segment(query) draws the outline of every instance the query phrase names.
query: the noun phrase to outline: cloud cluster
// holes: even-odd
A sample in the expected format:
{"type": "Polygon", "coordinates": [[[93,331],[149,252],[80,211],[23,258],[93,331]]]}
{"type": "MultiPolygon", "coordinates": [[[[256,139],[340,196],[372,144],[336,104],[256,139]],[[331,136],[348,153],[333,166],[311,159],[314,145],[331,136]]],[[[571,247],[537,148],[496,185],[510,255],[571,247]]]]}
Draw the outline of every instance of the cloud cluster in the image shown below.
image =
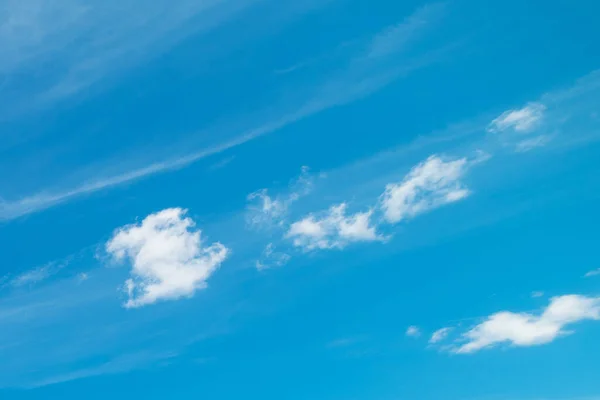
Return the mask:
{"type": "Polygon", "coordinates": [[[229,250],[219,242],[207,246],[203,245],[200,230],[194,229],[195,224],[193,220],[186,216],[186,210],[179,208],[170,208],[148,216],[140,223],[126,226],[117,230],[106,245],[106,251],[118,261],[128,260],[131,265],[130,278],[124,283],[128,298],[125,306],[130,308],[143,306],[162,300],[171,300],[191,296],[199,289],[206,287],[206,281],[227,257],[229,250]]]}
{"type": "Polygon", "coordinates": [[[565,295],[552,298],[548,306],[538,315],[527,313],[516,313],[505,311],[499,312],[489,316],[482,322],[463,334],[462,340],[467,342],[456,347],[453,351],[457,353],[471,353],[501,344],[506,343],[516,346],[529,346],[545,344],[551,342],[557,338],[572,333],[564,329],[569,325],[585,320],[600,320],[600,298],[577,295],[565,295]]]}
{"type": "Polygon", "coordinates": [[[294,245],[306,251],[325,249],[342,248],[353,242],[384,241],[385,237],[378,233],[378,227],[383,224],[395,224],[450,203],[456,202],[469,196],[470,192],[466,187],[462,179],[471,165],[482,159],[470,160],[466,158],[445,159],[437,155],[433,155],[413,167],[401,181],[387,184],[383,193],[375,204],[366,211],[347,215],[348,203],[344,202],[331,207],[325,212],[318,214],[310,214],[291,224],[285,237],[292,240],[294,245]]]}

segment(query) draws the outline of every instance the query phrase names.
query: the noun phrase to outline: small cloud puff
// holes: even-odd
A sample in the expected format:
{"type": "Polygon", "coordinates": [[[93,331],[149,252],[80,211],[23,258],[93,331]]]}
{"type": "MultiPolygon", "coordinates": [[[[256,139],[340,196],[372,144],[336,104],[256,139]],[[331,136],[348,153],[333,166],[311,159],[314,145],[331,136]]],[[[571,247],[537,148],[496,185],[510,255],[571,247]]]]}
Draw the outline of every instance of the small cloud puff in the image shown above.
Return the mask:
{"type": "Polygon", "coordinates": [[[543,118],[546,109],[545,105],[538,103],[530,103],[520,109],[506,111],[492,121],[487,128],[488,132],[494,133],[503,132],[509,130],[520,133],[526,133],[531,131],[538,126],[543,118]]]}
{"type": "Polygon", "coordinates": [[[462,354],[471,353],[503,343],[508,343],[518,347],[538,345],[549,343],[561,336],[572,333],[563,329],[567,326],[585,320],[600,320],[600,298],[577,295],[565,295],[552,298],[549,304],[539,316],[528,313],[516,313],[504,311],[491,315],[484,321],[463,334],[462,340],[467,342],[454,348],[453,352],[462,354]]]}
{"type": "Polygon", "coordinates": [[[342,203],[331,207],[323,216],[309,215],[303,219],[291,224],[286,237],[292,239],[294,246],[303,248],[306,251],[321,249],[343,248],[348,244],[354,242],[384,240],[376,231],[376,228],[371,225],[372,210],[346,215],[347,207],[347,203],[342,203]]]}
{"type": "Polygon", "coordinates": [[[415,326],[409,326],[406,331],[406,336],[411,337],[419,337],[421,334],[419,327],[415,326]]]}
{"type": "Polygon", "coordinates": [[[195,224],[193,220],[186,216],[186,210],[179,208],[170,208],[148,216],[140,223],[126,226],[118,229],[106,244],[106,251],[118,261],[128,260],[131,265],[131,278],[126,281],[124,286],[128,297],[125,307],[132,308],[152,304],[160,300],[172,300],[192,296],[196,290],[206,288],[206,281],[228,256],[229,250],[220,243],[214,243],[209,246],[204,246],[201,240],[201,231],[194,228],[195,224]]]}

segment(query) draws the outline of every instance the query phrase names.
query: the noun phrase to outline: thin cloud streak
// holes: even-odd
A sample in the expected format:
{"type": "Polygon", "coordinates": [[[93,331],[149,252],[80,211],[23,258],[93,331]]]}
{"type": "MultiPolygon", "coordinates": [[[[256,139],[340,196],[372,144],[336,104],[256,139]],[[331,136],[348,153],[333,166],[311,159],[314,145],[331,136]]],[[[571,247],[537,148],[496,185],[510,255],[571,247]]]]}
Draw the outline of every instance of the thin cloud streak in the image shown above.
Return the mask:
{"type": "Polygon", "coordinates": [[[191,35],[208,32],[219,27],[261,0],[211,0],[200,2],[185,0],[174,3],[163,0],[156,0],[142,7],[136,1],[130,0],[95,2],[91,3],[81,0],[67,0],[59,2],[48,2],[37,0],[9,0],[0,10],[0,74],[9,78],[5,98],[0,97],[1,102],[13,107],[27,109],[48,105],[80,93],[105,78],[125,71],[167,50],[191,35]],[[27,79],[32,90],[15,100],[14,93],[22,93],[23,79],[27,79]]]}
{"type": "Polygon", "coordinates": [[[386,50],[382,55],[380,50],[373,54],[373,47],[382,41],[382,34],[376,35],[367,46],[367,52],[359,55],[351,60],[345,73],[339,74],[319,85],[308,101],[294,111],[285,113],[281,117],[248,130],[236,138],[182,157],[154,163],[140,168],[80,185],[71,189],[53,192],[49,191],[42,192],[13,201],[0,200],[0,220],[9,220],[40,211],[82,196],[117,186],[160,173],[182,168],[209,156],[221,153],[308,117],[330,108],[346,104],[365,97],[382,88],[393,81],[417,69],[435,62],[448,52],[448,48],[438,49],[416,58],[405,60],[404,65],[382,68],[392,54],[399,54],[411,40],[417,40],[425,28],[431,28],[431,24],[424,23],[431,13],[431,22],[439,19],[439,6],[430,6],[418,10],[402,23],[395,26],[392,32],[403,31],[408,37],[389,34],[389,29],[385,30],[386,50]],[[393,46],[394,37],[402,42],[393,46]]]}

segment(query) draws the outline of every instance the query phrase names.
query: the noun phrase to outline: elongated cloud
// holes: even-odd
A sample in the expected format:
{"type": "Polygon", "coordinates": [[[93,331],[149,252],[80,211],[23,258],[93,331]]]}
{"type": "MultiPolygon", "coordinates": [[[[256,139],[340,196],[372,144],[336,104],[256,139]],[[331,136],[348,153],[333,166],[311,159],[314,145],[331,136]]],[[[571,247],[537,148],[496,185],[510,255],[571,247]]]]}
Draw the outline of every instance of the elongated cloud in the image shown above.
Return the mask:
{"type": "Polygon", "coordinates": [[[447,327],[436,330],[434,333],[433,333],[429,341],[430,344],[435,344],[445,339],[448,335],[452,329],[453,328],[447,327]]]}
{"type": "Polygon", "coordinates": [[[541,135],[519,141],[515,146],[515,151],[520,153],[527,152],[536,148],[542,147],[548,144],[550,140],[549,136],[541,135]]]}
{"type": "Polygon", "coordinates": [[[501,132],[509,130],[521,133],[526,133],[534,129],[541,121],[546,110],[546,106],[539,103],[531,103],[520,109],[510,110],[503,113],[492,121],[488,127],[488,132],[501,132]]]}
{"type": "Polygon", "coordinates": [[[515,346],[529,346],[545,344],[553,341],[557,338],[573,332],[564,329],[568,326],[584,320],[600,320],[600,298],[577,295],[565,295],[552,298],[546,309],[539,315],[527,313],[516,313],[505,311],[499,312],[490,316],[483,322],[471,329],[462,336],[466,342],[453,350],[457,353],[471,353],[505,343],[511,344],[515,346]]]}
{"type": "Polygon", "coordinates": [[[286,236],[292,239],[294,246],[302,248],[307,251],[318,249],[344,248],[347,244],[354,242],[383,240],[377,232],[371,221],[372,211],[363,212],[347,215],[347,203],[342,203],[332,207],[323,216],[311,215],[291,224],[286,236]]]}
{"type": "MultiPolygon", "coordinates": [[[[207,128],[211,132],[219,131],[220,140],[186,155],[156,156],[139,162],[137,167],[106,176],[87,176],[85,180],[71,187],[58,187],[51,185],[30,194],[22,194],[16,199],[0,199],[0,220],[8,220],[43,210],[74,199],[160,173],[185,167],[199,160],[235,147],[333,107],[344,105],[368,96],[392,82],[440,59],[446,52],[445,48],[434,48],[410,57],[404,54],[408,47],[440,23],[444,13],[444,4],[434,4],[418,9],[399,23],[384,29],[369,40],[358,53],[345,60],[346,67],[316,82],[299,102],[291,104],[275,99],[273,104],[283,103],[280,108],[256,109],[251,118],[237,121],[234,125],[218,124],[207,128]]],[[[99,47],[89,46],[84,40],[84,48],[80,50],[78,42],[70,55],[82,53],[83,59],[73,60],[69,57],[54,57],[61,62],[61,79],[43,93],[46,98],[62,98],[81,91],[90,86],[121,65],[115,58],[126,60],[139,54],[144,48],[149,54],[160,43],[175,43],[188,32],[174,29],[179,26],[196,27],[207,31],[229,20],[247,8],[263,2],[252,0],[194,2],[187,0],[175,6],[161,0],[138,15],[135,10],[137,3],[132,0],[90,7],[82,0],[69,0],[83,14],[71,16],[77,25],[62,25],[63,21],[50,18],[50,22],[58,23],[44,38],[58,40],[50,46],[46,42],[34,43],[9,41],[13,46],[32,48],[33,52],[26,60],[44,61],[47,48],[58,48],[60,56],[65,48],[64,44],[73,42],[70,38],[90,34],[99,47]],[[154,25],[146,21],[161,21],[159,29],[154,25]],[[88,17],[99,16],[91,22],[88,17]],[[92,27],[86,27],[85,23],[92,23],[92,27]],[[193,18],[195,23],[187,23],[193,18]]],[[[42,3],[36,0],[11,1],[11,7],[20,12],[27,13],[27,26],[38,25],[36,8],[49,9],[44,15],[65,15],[60,5],[48,5],[36,7],[28,3],[42,3]]],[[[300,9],[310,9],[311,4],[324,2],[302,2],[300,9]]],[[[20,59],[10,63],[11,70],[25,61],[20,59]]],[[[3,67],[0,49],[0,73],[3,67]]],[[[29,33],[32,29],[18,30],[29,33]]]]}
{"type": "Polygon", "coordinates": [[[449,203],[455,202],[467,197],[471,193],[460,180],[468,168],[468,160],[464,158],[450,161],[445,161],[438,156],[434,155],[412,169],[401,182],[388,184],[381,198],[381,206],[386,220],[391,223],[396,223],[449,203]]]}
{"type": "Polygon", "coordinates": [[[592,270],[586,273],[584,276],[590,278],[588,277],[600,276],[600,268],[594,270],[592,270]]]}
{"type": "Polygon", "coordinates": [[[179,208],[171,208],[149,215],[140,223],[119,228],[106,245],[106,251],[119,261],[128,260],[131,265],[131,277],[124,283],[128,298],[125,307],[132,308],[151,304],[161,300],[172,300],[191,296],[198,290],[206,287],[206,281],[227,257],[229,250],[219,242],[206,246],[202,243],[200,230],[194,229],[195,224],[193,220],[186,216],[186,210],[179,208]]]}

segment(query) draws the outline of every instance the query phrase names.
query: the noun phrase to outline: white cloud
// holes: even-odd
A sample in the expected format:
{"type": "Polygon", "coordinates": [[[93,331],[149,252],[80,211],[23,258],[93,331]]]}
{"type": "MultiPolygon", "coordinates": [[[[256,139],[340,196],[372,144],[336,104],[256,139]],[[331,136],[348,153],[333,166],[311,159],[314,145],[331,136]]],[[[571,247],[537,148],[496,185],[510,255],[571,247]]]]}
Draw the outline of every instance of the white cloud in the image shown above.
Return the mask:
{"type": "Polygon", "coordinates": [[[28,76],[31,82],[27,87],[40,87],[38,96],[27,96],[30,102],[55,100],[77,94],[106,77],[117,74],[169,49],[189,35],[212,31],[254,4],[256,0],[239,0],[235,1],[209,0],[200,2],[184,0],[173,3],[166,0],[155,0],[141,8],[136,0],[90,2],[83,0],[64,0],[57,3],[37,0],[6,0],[0,8],[0,43],[0,73],[12,77],[7,80],[8,89],[12,89],[28,76]]]}
{"type": "Polygon", "coordinates": [[[509,343],[515,346],[529,346],[545,344],[551,342],[560,336],[566,335],[572,332],[563,329],[567,326],[583,320],[600,320],[600,298],[577,295],[566,295],[552,298],[546,309],[539,316],[528,313],[499,312],[488,317],[485,321],[474,327],[462,336],[467,342],[454,349],[455,353],[470,353],[504,343],[509,343]]]}
{"type": "Polygon", "coordinates": [[[142,351],[137,353],[125,354],[120,355],[101,364],[85,368],[77,369],[67,373],[56,375],[34,382],[29,386],[34,388],[46,386],[97,376],[117,374],[131,371],[139,368],[143,366],[151,365],[153,362],[159,365],[158,361],[166,361],[177,357],[177,353],[154,353],[147,351],[142,351]]]}
{"type": "Polygon", "coordinates": [[[409,326],[406,331],[406,336],[413,337],[419,337],[421,334],[419,327],[415,326],[409,326]]]}
{"type": "Polygon", "coordinates": [[[429,341],[430,344],[435,344],[445,339],[452,329],[452,328],[448,327],[444,327],[435,331],[432,335],[429,341]]]}
{"type": "Polygon", "coordinates": [[[342,203],[332,207],[323,216],[319,217],[311,214],[303,219],[292,224],[291,225],[285,237],[293,239],[293,244],[306,250],[341,248],[352,242],[384,240],[376,231],[376,228],[371,225],[372,210],[365,212],[359,212],[346,217],[347,203],[342,203]]]}
{"type": "Polygon", "coordinates": [[[247,196],[247,200],[250,202],[257,203],[257,205],[248,206],[249,211],[248,222],[253,227],[269,226],[273,224],[280,225],[286,213],[287,213],[288,203],[281,199],[271,197],[268,193],[268,189],[261,189],[260,191],[254,192],[247,196]]]}
{"type": "Polygon", "coordinates": [[[445,161],[435,154],[416,166],[409,172],[402,182],[388,184],[381,198],[381,206],[384,212],[384,217],[388,222],[395,223],[449,203],[455,202],[466,198],[471,192],[460,182],[467,169],[469,161],[465,158],[449,161],[445,161]]]}
{"type": "Polygon", "coordinates": [[[512,130],[521,133],[525,133],[530,131],[537,127],[543,118],[546,106],[540,103],[529,103],[523,108],[515,110],[509,110],[503,113],[492,121],[488,127],[488,132],[502,132],[508,130],[512,130]]]}
{"type": "Polygon", "coordinates": [[[193,295],[195,291],[206,287],[206,281],[227,257],[229,251],[225,246],[218,242],[206,247],[202,243],[200,230],[194,229],[195,224],[193,220],[186,216],[186,210],[179,208],[170,208],[148,216],[140,223],[126,226],[117,230],[106,245],[106,250],[117,260],[129,259],[131,266],[131,278],[125,282],[125,288],[129,297],[125,307],[137,307],[154,303],[160,300],[172,300],[193,295]]]}
{"type": "Polygon", "coordinates": [[[535,137],[526,139],[518,142],[515,146],[515,152],[526,152],[539,147],[542,147],[549,143],[550,139],[547,135],[541,135],[535,137]]]}
{"type": "Polygon", "coordinates": [[[280,267],[286,264],[291,258],[290,254],[275,251],[275,247],[273,243],[269,243],[265,248],[262,255],[260,259],[256,261],[256,269],[261,270],[268,269],[274,267],[280,267]]]}
{"type": "Polygon", "coordinates": [[[9,284],[14,287],[31,286],[43,281],[58,273],[62,269],[68,265],[70,258],[68,258],[61,262],[52,262],[25,272],[9,280],[9,284]]]}
{"type": "Polygon", "coordinates": [[[584,276],[587,277],[600,276],[600,268],[598,268],[598,269],[587,272],[584,276]]]}
{"type": "Polygon", "coordinates": [[[18,287],[37,283],[46,279],[52,275],[52,273],[49,266],[43,266],[24,273],[11,280],[11,284],[16,287],[18,287]]]}
{"type": "Polygon", "coordinates": [[[247,214],[246,218],[250,227],[256,229],[269,229],[275,227],[284,227],[289,207],[295,202],[303,196],[307,195],[312,189],[314,183],[312,178],[309,174],[309,168],[305,166],[302,168],[300,176],[291,183],[287,192],[274,197],[270,196],[267,189],[262,189],[252,193],[246,197],[249,203],[247,210],[247,214]]]}
{"type": "Polygon", "coordinates": [[[386,57],[406,48],[414,42],[416,36],[421,34],[434,24],[438,22],[443,16],[445,9],[445,3],[435,3],[421,7],[403,21],[395,25],[389,27],[374,37],[369,47],[367,58],[373,58],[386,57]]]}
{"type": "Polygon", "coordinates": [[[542,291],[535,291],[531,293],[531,297],[534,298],[539,298],[544,296],[544,292],[542,291]]]}
{"type": "MultiPolygon", "coordinates": [[[[39,0],[12,1],[9,14],[15,10],[26,14],[25,29],[14,30],[20,35],[27,31],[27,37],[11,42],[21,53],[26,48],[33,51],[26,59],[44,66],[47,55],[60,63],[59,79],[45,93],[49,98],[65,97],[86,89],[102,78],[130,65],[143,54],[155,54],[157,42],[168,48],[169,43],[174,44],[187,33],[196,33],[200,30],[207,31],[234,17],[253,4],[263,2],[252,0],[195,2],[184,1],[176,7],[167,7],[162,0],[138,15],[135,11],[138,2],[130,0],[118,5],[89,6],[82,0],[71,0],[69,5],[44,5],[39,0]],[[47,27],[41,38],[29,35],[42,22],[60,25],[47,27]],[[69,20],[40,20],[39,8],[47,9],[42,16],[60,15],[69,20]],[[85,40],[75,43],[70,38],[89,36],[94,45],[90,47],[85,40]],[[81,15],[68,16],[65,11],[73,12],[81,10],[81,15]],[[159,29],[152,23],[147,21],[161,21],[159,29]],[[114,63],[116,58],[132,61],[114,63]],[[62,56],[65,51],[76,58],[62,56]],[[173,28],[185,27],[192,32],[173,28]],[[27,38],[33,38],[36,42],[29,43],[27,38]],[[74,44],[72,50],[64,44],[74,44]],[[195,23],[185,23],[194,19],[195,23]]],[[[303,100],[295,104],[284,105],[285,101],[272,101],[283,106],[274,115],[272,107],[258,111],[252,118],[235,124],[235,130],[226,124],[208,127],[207,132],[219,131],[221,141],[181,157],[165,158],[154,154],[155,161],[143,160],[134,168],[103,176],[88,176],[78,184],[70,187],[47,187],[8,201],[0,199],[0,220],[8,220],[44,210],[79,197],[157,174],[185,167],[199,160],[245,143],[333,107],[344,105],[365,97],[418,69],[436,62],[447,53],[448,48],[431,49],[414,57],[403,56],[402,62],[390,62],[390,55],[402,56],[407,47],[436,26],[442,15],[443,4],[435,4],[418,9],[400,23],[385,29],[371,38],[360,52],[346,60],[346,68],[326,77],[314,86],[300,89],[307,92],[303,100]]],[[[290,7],[290,12],[297,14],[324,2],[302,2],[302,7],[290,7]]],[[[105,162],[89,169],[96,171],[106,168],[105,162]]],[[[2,70],[2,53],[0,49],[0,73],[2,70]]],[[[26,96],[29,105],[31,96],[26,96]]]]}

